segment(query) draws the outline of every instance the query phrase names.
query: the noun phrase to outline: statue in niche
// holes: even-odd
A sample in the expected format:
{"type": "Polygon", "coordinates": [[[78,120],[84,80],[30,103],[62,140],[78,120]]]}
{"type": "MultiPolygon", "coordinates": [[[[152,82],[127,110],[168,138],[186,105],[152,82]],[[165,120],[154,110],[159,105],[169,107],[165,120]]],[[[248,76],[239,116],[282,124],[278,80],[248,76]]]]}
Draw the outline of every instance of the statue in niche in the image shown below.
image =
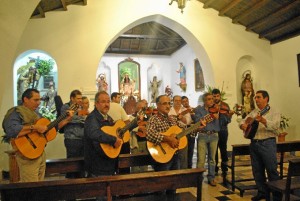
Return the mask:
{"type": "Polygon", "coordinates": [[[33,88],[37,89],[39,82],[40,75],[39,74],[34,66],[30,66],[28,70],[25,71],[20,74],[18,79],[17,82],[17,88],[18,104],[19,106],[22,102],[22,95],[25,90],[29,88],[33,88]]]}
{"type": "Polygon", "coordinates": [[[135,80],[134,80],[130,78],[128,73],[125,73],[124,77],[120,84],[120,93],[124,95],[124,96],[128,96],[134,94],[135,92],[135,80]]]}
{"type": "Polygon", "coordinates": [[[187,84],[186,81],[186,69],[182,62],[178,63],[180,64],[180,66],[178,70],[176,72],[180,74],[180,83],[176,84],[179,85],[182,90],[185,91],[186,91],[187,84]]]}
{"type": "Polygon", "coordinates": [[[101,91],[106,91],[107,93],[108,89],[108,85],[106,79],[106,77],[104,73],[100,73],[97,78],[96,81],[96,82],[98,89],[99,93],[101,91]]]}
{"type": "Polygon", "coordinates": [[[52,111],[56,111],[55,103],[54,98],[56,95],[57,97],[57,91],[55,90],[55,86],[54,82],[51,81],[49,84],[49,88],[45,95],[41,98],[44,102],[44,106],[48,108],[50,112],[51,111],[52,113],[52,111]]]}
{"type": "Polygon", "coordinates": [[[243,75],[243,80],[241,85],[242,99],[242,103],[244,107],[244,112],[242,116],[243,118],[248,114],[255,108],[254,99],[253,78],[252,80],[251,73],[251,71],[247,70],[249,71],[245,71],[243,75]]]}
{"type": "Polygon", "coordinates": [[[157,78],[157,76],[154,76],[153,79],[153,81],[150,81],[151,97],[152,101],[150,102],[155,103],[156,99],[157,98],[159,94],[158,95],[159,91],[158,90],[161,84],[162,80],[158,81],[157,78]]]}

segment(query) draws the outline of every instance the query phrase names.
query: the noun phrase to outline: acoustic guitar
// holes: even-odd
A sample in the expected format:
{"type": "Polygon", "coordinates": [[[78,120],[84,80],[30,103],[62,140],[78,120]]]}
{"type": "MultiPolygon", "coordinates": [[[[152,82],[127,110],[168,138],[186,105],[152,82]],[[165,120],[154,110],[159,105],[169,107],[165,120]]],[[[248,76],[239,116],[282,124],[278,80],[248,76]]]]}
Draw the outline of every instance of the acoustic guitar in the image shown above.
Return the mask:
{"type": "MultiPolygon", "coordinates": [[[[255,137],[259,124],[259,122],[254,119],[256,118],[248,117],[245,121],[245,122],[247,125],[247,127],[245,131],[244,132],[244,137],[248,139],[253,139],[255,137]]],[[[268,105],[260,111],[260,116],[264,115],[265,114],[270,110],[270,106],[268,105]]]]}
{"type": "Polygon", "coordinates": [[[106,155],[110,158],[117,158],[120,153],[123,143],[125,143],[129,141],[130,137],[129,129],[135,124],[137,124],[137,123],[139,116],[140,115],[144,114],[145,109],[141,109],[143,110],[139,111],[137,117],[134,118],[131,122],[126,125],[124,121],[120,120],[116,121],[114,125],[112,126],[104,126],[100,129],[104,132],[109,135],[122,139],[123,141],[121,145],[122,146],[117,147],[117,148],[105,143],[100,143],[100,146],[106,155]]]}
{"type": "MultiPolygon", "coordinates": [[[[48,142],[53,140],[56,136],[57,132],[55,128],[58,124],[60,122],[67,117],[68,113],[66,112],[58,117],[57,119],[52,122],[45,118],[39,118],[35,124],[36,125],[47,125],[47,130],[43,133],[39,133],[36,131],[16,138],[11,141],[12,145],[17,148],[20,153],[27,158],[32,159],[34,159],[38,157],[42,154],[47,143],[48,142]]],[[[76,104],[72,104],[74,105],[71,105],[69,110],[77,111],[78,107],[80,107],[76,104]]]]}
{"type": "MultiPolygon", "coordinates": [[[[176,134],[176,138],[179,140],[179,144],[178,148],[172,148],[168,143],[162,142],[161,143],[157,145],[149,141],[147,141],[147,148],[150,154],[155,161],[161,163],[166,163],[170,161],[177,150],[185,148],[187,144],[187,140],[186,135],[194,131],[202,125],[200,120],[199,121],[192,126],[184,130],[177,126],[172,126],[165,132],[161,135],[170,136],[173,134],[176,134]]],[[[213,114],[207,114],[201,119],[203,122],[203,119],[207,123],[211,122],[215,119],[213,114]]]]}

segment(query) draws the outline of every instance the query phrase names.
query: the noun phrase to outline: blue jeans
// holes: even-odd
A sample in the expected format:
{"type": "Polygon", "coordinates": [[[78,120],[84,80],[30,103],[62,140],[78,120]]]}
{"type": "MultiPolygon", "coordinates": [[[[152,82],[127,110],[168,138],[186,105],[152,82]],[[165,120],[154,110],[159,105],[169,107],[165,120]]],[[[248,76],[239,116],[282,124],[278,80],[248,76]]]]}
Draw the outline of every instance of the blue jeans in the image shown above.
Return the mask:
{"type": "Polygon", "coordinates": [[[208,173],[207,178],[208,176],[208,181],[211,182],[215,177],[215,164],[216,166],[215,157],[217,148],[218,138],[218,133],[210,134],[211,135],[199,133],[198,135],[197,144],[197,168],[204,168],[205,166],[206,153],[208,153],[208,173]]]}
{"type": "MultiPolygon", "coordinates": [[[[276,157],[277,150],[276,139],[274,138],[268,138],[270,139],[262,140],[258,141],[252,140],[250,146],[250,152],[252,167],[253,174],[257,188],[258,188],[258,192],[264,194],[266,190],[265,181],[266,183],[266,179],[265,170],[267,173],[269,182],[270,181],[279,180],[280,178],[279,174],[277,170],[277,155],[276,157]]],[[[273,196],[274,200],[278,200],[280,198],[280,194],[278,195],[274,195],[273,193],[273,196]]]]}

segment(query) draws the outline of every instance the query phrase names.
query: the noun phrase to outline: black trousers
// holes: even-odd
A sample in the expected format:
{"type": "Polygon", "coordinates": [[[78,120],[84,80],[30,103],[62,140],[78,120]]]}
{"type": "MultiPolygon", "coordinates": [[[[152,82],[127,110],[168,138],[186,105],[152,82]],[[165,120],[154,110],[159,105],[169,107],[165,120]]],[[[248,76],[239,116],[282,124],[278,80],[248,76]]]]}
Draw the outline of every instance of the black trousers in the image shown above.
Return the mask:
{"type": "MultiPolygon", "coordinates": [[[[218,133],[219,138],[218,143],[218,147],[220,151],[221,156],[221,160],[224,164],[224,162],[228,162],[227,148],[228,134],[228,130],[226,129],[227,130],[222,130],[219,132],[218,133]]],[[[216,163],[216,167],[215,171],[218,172],[219,169],[218,164],[219,159],[218,155],[218,151],[217,150],[215,159],[216,163]]],[[[223,173],[226,173],[228,170],[228,168],[221,163],[221,168],[223,173]]]]}

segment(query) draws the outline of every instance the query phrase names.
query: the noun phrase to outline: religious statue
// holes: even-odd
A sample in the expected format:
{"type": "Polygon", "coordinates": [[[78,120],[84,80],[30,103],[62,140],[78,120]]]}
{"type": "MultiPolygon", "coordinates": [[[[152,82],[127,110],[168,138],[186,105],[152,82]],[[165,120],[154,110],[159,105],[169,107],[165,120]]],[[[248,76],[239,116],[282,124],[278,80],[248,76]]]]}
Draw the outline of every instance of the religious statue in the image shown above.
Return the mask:
{"type": "Polygon", "coordinates": [[[152,101],[150,102],[155,103],[156,99],[158,96],[159,90],[158,90],[161,84],[162,80],[158,81],[157,78],[157,76],[154,76],[153,79],[153,81],[150,81],[151,94],[152,101]]]}
{"type": "Polygon", "coordinates": [[[254,92],[252,80],[251,73],[251,71],[246,71],[244,74],[246,75],[242,77],[245,79],[243,80],[241,85],[242,99],[242,103],[244,107],[244,113],[242,116],[243,118],[248,114],[255,108],[254,99],[254,92]]]}
{"type": "Polygon", "coordinates": [[[55,103],[54,98],[56,95],[57,97],[57,91],[55,90],[55,86],[54,82],[51,81],[49,84],[49,88],[45,95],[41,98],[44,102],[44,106],[48,108],[50,112],[51,111],[52,113],[52,111],[56,111],[55,103]]]}
{"type": "Polygon", "coordinates": [[[22,95],[25,90],[29,88],[33,88],[37,89],[39,82],[40,76],[37,70],[34,66],[30,66],[28,70],[21,73],[18,78],[17,83],[17,88],[18,104],[19,106],[22,102],[22,95]]]}
{"type": "Polygon", "coordinates": [[[186,91],[187,84],[186,81],[186,69],[182,62],[180,62],[180,67],[176,72],[180,74],[180,83],[176,84],[179,85],[182,90],[185,91],[186,91]]]}
{"type": "Polygon", "coordinates": [[[108,85],[106,81],[106,77],[104,73],[100,73],[97,78],[96,81],[96,82],[98,89],[99,93],[101,91],[105,91],[108,92],[108,85]]]}
{"type": "Polygon", "coordinates": [[[120,84],[120,93],[126,96],[127,96],[131,95],[135,93],[135,80],[134,80],[130,78],[128,73],[125,73],[124,77],[120,84]]]}
{"type": "Polygon", "coordinates": [[[170,88],[168,84],[165,89],[165,95],[169,96],[172,100],[172,97],[173,93],[171,88],[170,88]]]}

